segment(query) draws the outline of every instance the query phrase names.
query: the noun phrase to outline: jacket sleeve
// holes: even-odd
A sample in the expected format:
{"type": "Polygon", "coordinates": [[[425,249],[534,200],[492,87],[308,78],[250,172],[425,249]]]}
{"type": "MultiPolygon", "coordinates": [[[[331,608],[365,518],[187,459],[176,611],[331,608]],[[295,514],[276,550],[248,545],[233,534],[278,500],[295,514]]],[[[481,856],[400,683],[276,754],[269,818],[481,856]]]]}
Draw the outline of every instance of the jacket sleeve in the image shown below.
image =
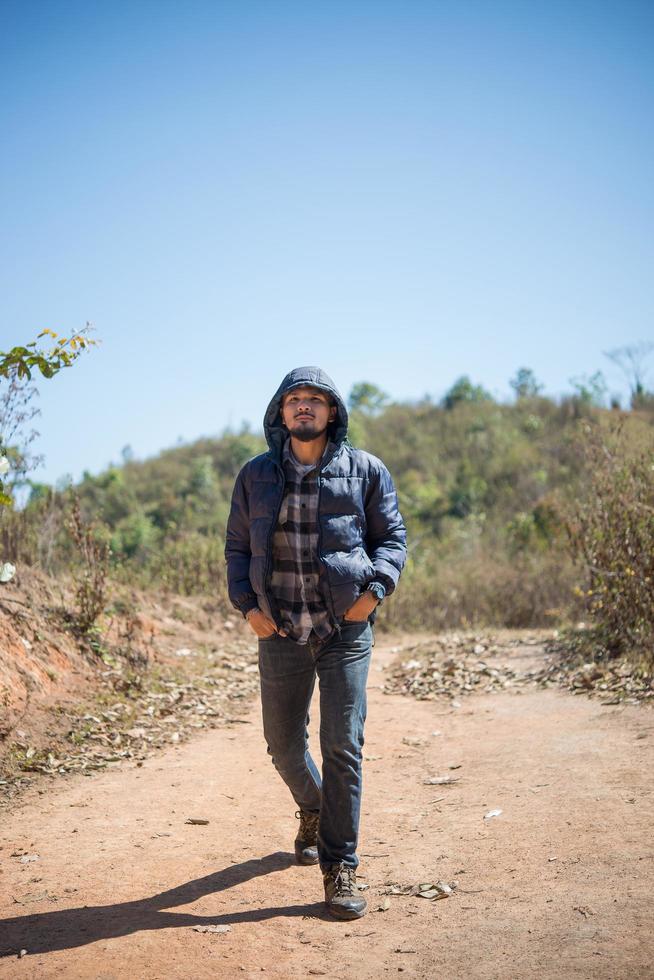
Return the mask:
{"type": "Polygon", "coordinates": [[[397,495],[390,474],[384,464],[377,460],[371,475],[365,499],[366,530],[366,550],[375,568],[376,575],[385,587],[387,595],[391,594],[397,584],[407,556],[406,541],[406,529],[398,507],[397,495]]]}
{"type": "Polygon", "coordinates": [[[245,616],[249,610],[257,607],[258,601],[249,579],[249,570],[251,557],[249,507],[246,483],[246,467],[243,467],[237,477],[232,495],[231,506],[226,529],[225,557],[227,565],[228,593],[231,604],[245,616]]]}

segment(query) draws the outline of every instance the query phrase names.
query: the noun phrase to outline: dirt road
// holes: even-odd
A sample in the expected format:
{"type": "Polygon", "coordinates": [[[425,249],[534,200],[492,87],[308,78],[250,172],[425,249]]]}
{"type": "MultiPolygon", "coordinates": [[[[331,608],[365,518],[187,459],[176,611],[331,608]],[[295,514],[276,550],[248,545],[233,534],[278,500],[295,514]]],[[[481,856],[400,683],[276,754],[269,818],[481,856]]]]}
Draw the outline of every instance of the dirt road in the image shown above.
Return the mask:
{"type": "MultiPolygon", "coordinates": [[[[625,978],[654,976],[652,944],[654,712],[634,706],[609,706],[557,691],[533,689],[465,698],[459,707],[382,694],[384,668],[394,657],[388,640],[377,644],[370,677],[364,793],[359,854],[371,912],[358,922],[338,922],[324,916],[320,870],[293,864],[294,805],[265,753],[257,701],[246,722],[208,733],[142,763],[32,791],[5,820],[0,836],[0,977],[174,980],[178,978],[277,977],[379,978],[383,976],[505,978],[625,978]],[[458,883],[453,896],[436,902],[401,894],[384,895],[392,887],[441,880],[458,883]],[[425,779],[446,774],[459,778],[452,785],[427,785],[425,779]],[[229,925],[223,934],[197,932],[193,926],[229,925]],[[209,819],[207,826],[186,824],[188,817],[209,819]]],[[[317,754],[317,710],[312,719],[312,745],[317,754]]],[[[534,648],[514,655],[534,657],[534,648]]]]}

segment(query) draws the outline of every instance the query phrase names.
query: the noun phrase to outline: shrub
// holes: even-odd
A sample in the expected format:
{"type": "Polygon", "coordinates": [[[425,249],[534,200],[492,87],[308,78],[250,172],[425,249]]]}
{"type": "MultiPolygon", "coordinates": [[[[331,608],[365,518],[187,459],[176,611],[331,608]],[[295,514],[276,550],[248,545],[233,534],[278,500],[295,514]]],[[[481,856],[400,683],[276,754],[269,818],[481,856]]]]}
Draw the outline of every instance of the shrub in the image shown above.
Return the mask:
{"type": "Polygon", "coordinates": [[[77,605],[72,617],[73,625],[80,634],[90,634],[99,616],[104,610],[107,588],[107,574],[109,559],[109,543],[97,535],[95,526],[91,523],[86,523],[81,514],[79,497],[73,491],[69,515],[66,526],[76,547],[76,560],[73,572],[77,605]]]}
{"type": "Polygon", "coordinates": [[[589,639],[594,643],[596,655],[610,657],[624,655],[654,664],[654,440],[649,425],[627,435],[621,420],[610,427],[584,422],[581,427],[581,445],[589,475],[585,490],[573,506],[568,528],[574,556],[583,565],[587,579],[582,593],[586,601],[592,629],[589,639]]]}
{"type": "MultiPolygon", "coordinates": [[[[191,532],[167,539],[160,550],[153,554],[148,564],[137,577],[139,584],[161,586],[167,591],[183,595],[192,595],[203,594],[223,598],[226,609],[226,573],[224,557],[224,542],[221,536],[216,535],[209,537],[199,533],[191,532]]],[[[123,571],[130,579],[134,580],[134,568],[126,565],[123,571]]]]}
{"type": "Polygon", "coordinates": [[[561,547],[515,553],[513,547],[488,538],[481,527],[475,532],[468,527],[468,540],[451,541],[445,548],[428,547],[407,563],[400,588],[380,613],[381,628],[416,629],[474,628],[484,626],[500,626],[517,628],[554,626],[568,620],[572,608],[579,603],[572,594],[577,575],[571,559],[561,547]]]}

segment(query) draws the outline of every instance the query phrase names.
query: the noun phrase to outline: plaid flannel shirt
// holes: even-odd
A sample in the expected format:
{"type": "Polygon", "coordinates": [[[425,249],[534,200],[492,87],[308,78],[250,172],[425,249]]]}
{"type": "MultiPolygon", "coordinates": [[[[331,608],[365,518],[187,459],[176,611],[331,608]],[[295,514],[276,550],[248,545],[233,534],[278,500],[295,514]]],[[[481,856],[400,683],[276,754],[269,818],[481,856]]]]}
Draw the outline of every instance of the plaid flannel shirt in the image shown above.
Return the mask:
{"type": "MultiPolygon", "coordinates": [[[[307,644],[312,632],[320,639],[326,639],[333,629],[326,606],[319,589],[318,530],[317,516],[318,496],[317,471],[319,464],[300,464],[293,455],[288,438],[285,443],[282,458],[286,479],[285,492],[273,538],[273,569],[271,581],[271,590],[280,613],[284,627],[290,638],[300,644],[307,644]]],[[[329,441],[324,452],[330,452],[334,445],[329,441]]]]}

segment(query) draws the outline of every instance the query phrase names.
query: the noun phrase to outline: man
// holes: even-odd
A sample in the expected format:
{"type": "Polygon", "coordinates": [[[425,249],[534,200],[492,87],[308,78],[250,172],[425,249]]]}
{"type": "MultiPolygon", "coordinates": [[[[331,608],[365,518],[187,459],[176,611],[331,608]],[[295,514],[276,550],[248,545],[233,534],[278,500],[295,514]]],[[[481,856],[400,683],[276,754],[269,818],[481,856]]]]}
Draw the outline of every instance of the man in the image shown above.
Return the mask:
{"type": "Polygon", "coordinates": [[[346,440],[348,417],[344,401],[329,376],[317,367],[296,368],[285,377],[266,410],[263,428],[270,450],[246,463],[236,479],[228,522],[225,551],[230,601],[240,610],[259,639],[259,660],[264,734],[272,760],[299,807],[300,826],[295,843],[296,858],[300,864],[321,864],[327,909],[337,918],[350,919],[365,915],[366,902],[356,884],[358,826],[360,809],[367,678],[376,605],[395,588],[406,558],[406,534],[391,477],[380,459],[352,447],[346,440]],[[309,707],[317,675],[320,688],[322,779],[308,749],[309,707]]]}

